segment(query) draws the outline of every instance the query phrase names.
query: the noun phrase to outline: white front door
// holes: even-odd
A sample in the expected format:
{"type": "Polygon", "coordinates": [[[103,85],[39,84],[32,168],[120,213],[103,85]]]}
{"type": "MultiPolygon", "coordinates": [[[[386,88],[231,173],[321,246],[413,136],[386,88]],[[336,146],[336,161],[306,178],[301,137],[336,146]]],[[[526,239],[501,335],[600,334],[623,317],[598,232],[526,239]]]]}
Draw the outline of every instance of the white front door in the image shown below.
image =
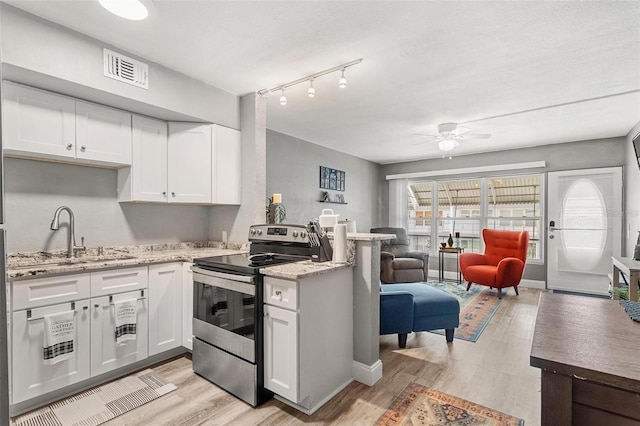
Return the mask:
{"type": "Polygon", "coordinates": [[[555,172],[548,173],[548,230],[547,287],[551,289],[604,295],[608,294],[609,281],[607,275],[611,270],[611,256],[620,255],[621,245],[622,217],[622,169],[619,167],[609,168],[555,172]]]}

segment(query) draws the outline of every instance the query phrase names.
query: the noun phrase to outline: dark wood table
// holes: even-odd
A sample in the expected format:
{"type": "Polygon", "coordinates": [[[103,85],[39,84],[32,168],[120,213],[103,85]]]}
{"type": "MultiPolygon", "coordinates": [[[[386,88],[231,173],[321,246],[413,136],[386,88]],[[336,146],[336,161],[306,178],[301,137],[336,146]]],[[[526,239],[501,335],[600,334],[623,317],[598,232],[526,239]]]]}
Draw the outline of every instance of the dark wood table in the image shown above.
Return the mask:
{"type": "Polygon", "coordinates": [[[640,324],[631,320],[617,301],[597,298],[546,293],[541,293],[530,357],[530,365],[542,369],[541,419],[543,425],[561,426],[566,425],[615,425],[619,426],[640,425],[640,324]]]}
{"type": "Polygon", "coordinates": [[[456,271],[458,279],[458,284],[462,284],[462,275],[459,264],[459,258],[461,253],[464,252],[464,248],[460,247],[447,247],[443,248],[439,248],[439,280],[440,282],[444,281],[444,253],[452,253],[456,255],[456,271]]]}

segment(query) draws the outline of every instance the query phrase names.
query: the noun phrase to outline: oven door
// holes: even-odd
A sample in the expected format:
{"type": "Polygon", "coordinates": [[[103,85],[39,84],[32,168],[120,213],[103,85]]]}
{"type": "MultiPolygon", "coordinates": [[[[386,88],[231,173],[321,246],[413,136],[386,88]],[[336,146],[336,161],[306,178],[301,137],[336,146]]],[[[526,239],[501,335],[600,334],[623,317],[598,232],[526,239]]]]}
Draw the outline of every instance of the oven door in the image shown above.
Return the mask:
{"type": "Polygon", "coordinates": [[[192,266],[194,286],[194,306],[193,331],[195,337],[252,363],[256,363],[255,337],[256,331],[256,276],[237,275],[212,271],[192,266]]]}

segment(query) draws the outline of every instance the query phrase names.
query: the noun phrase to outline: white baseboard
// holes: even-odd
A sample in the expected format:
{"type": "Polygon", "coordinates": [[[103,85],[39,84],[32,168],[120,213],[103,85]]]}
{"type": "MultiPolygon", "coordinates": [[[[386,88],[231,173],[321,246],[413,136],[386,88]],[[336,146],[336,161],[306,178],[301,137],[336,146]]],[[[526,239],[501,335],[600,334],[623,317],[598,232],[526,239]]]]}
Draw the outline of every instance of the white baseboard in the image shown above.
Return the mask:
{"type": "Polygon", "coordinates": [[[336,395],[349,385],[352,381],[354,380],[350,379],[340,386],[331,393],[321,400],[319,401],[313,406],[309,408],[299,404],[297,404],[279,395],[275,394],[274,398],[304,413],[308,415],[312,415],[314,413],[336,395]]]}
{"type": "Polygon", "coordinates": [[[354,380],[369,386],[373,386],[376,382],[382,378],[383,369],[382,366],[382,362],[378,360],[370,366],[356,361],[354,360],[352,363],[352,373],[354,380]]]}
{"type": "Polygon", "coordinates": [[[546,288],[546,282],[544,281],[536,280],[522,279],[520,282],[519,287],[533,288],[534,289],[545,290],[546,288]]]}

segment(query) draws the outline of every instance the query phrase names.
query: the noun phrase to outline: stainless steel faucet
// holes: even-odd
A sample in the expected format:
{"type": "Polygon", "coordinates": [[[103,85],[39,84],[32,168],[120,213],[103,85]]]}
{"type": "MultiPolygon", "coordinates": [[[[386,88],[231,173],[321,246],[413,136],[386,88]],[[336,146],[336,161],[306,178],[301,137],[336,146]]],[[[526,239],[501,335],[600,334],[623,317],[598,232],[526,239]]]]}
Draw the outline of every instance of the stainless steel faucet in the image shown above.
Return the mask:
{"type": "Polygon", "coordinates": [[[72,211],[69,207],[65,206],[61,206],[55,211],[53,219],[50,226],[50,230],[57,231],[59,228],[59,218],[60,214],[64,209],[68,212],[70,220],[68,230],[67,253],[67,257],[70,258],[75,257],[75,251],[80,250],[82,251],[87,249],[84,245],[84,237],[81,238],[81,246],[76,246],[74,223],[74,215],[72,211]]]}

